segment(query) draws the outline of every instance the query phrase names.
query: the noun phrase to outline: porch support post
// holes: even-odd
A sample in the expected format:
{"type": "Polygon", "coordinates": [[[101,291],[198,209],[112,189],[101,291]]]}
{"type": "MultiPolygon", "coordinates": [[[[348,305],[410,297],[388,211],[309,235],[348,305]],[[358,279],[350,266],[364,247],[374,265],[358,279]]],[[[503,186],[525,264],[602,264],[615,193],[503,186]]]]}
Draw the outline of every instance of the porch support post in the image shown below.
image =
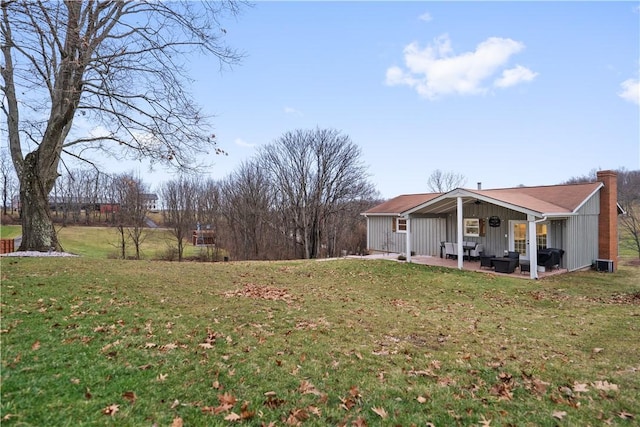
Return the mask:
{"type": "Polygon", "coordinates": [[[530,279],[538,279],[537,266],[537,236],[536,227],[535,216],[531,215],[527,215],[528,225],[528,239],[527,237],[528,244],[527,251],[529,255],[530,269],[530,279]]]}
{"type": "Polygon", "coordinates": [[[366,221],[366,231],[367,229],[366,238],[366,246],[365,250],[368,252],[371,246],[370,245],[370,230],[371,230],[370,226],[370,222],[369,217],[365,215],[366,221]]]}
{"type": "Polygon", "coordinates": [[[463,204],[462,199],[459,195],[457,198],[457,249],[458,267],[461,271],[463,268],[463,259],[464,255],[463,242],[463,204]]]}
{"type": "Polygon", "coordinates": [[[410,218],[408,215],[406,218],[406,260],[409,264],[411,261],[411,250],[412,252],[411,243],[411,223],[410,218]]]}

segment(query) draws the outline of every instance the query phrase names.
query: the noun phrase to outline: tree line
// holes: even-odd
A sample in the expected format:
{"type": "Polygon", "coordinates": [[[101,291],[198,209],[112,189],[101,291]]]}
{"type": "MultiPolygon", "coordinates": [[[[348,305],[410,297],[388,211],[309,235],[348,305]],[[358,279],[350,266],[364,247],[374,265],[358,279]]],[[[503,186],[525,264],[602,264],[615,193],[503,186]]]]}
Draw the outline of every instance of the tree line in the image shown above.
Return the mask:
{"type": "MultiPolygon", "coordinates": [[[[221,180],[203,179],[193,175],[184,175],[161,184],[159,188],[163,224],[175,238],[176,258],[182,261],[185,244],[191,244],[191,235],[198,226],[210,228],[215,234],[215,246],[223,249],[232,259],[255,260],[334,257],[350,253],[362,253],[366,248],[366,224],[360,213],[379,202],[375,188],[369,181],[366,167],[361,159],[361,150],[348,136],[334,129],[298,130],[287,132],[270,144],[263,146],[253,158],[242,163],[233,173],[221,180]]],[[[62,224],[107,224],[117,229],[120,255],[125,258],[127,244],[134,244],[137,259],[140,255],[140,246],[144,240],[149,186],[131,173],[107,175],[96,170],[76,170],[59,177],[50,196],[50,208],[55,221],[62,224]]]]}
{"type": "MultiPolygon", "coordinates": [[[[376,191],[368,179],[367,170],[361,159],[361,150],[348,136],[334,129],[312,129],[287,132],[272,143],[262,147],[253,159],[243,162],[236,171],[220,181],[204,180],[193,177],[183,177],[164,183],[160,190],[165,224],[170,228],[180,244],[197,223],[210,225],[215,232],[217,244],[227,250],[235,259],[254,260],[334,257],[346,253],[361,252],[366,249],[366,225],[360,213],[379,202],[376,191]]],[[[179,257],[182,258],[182,247],[178,247],[179,257]]]]}

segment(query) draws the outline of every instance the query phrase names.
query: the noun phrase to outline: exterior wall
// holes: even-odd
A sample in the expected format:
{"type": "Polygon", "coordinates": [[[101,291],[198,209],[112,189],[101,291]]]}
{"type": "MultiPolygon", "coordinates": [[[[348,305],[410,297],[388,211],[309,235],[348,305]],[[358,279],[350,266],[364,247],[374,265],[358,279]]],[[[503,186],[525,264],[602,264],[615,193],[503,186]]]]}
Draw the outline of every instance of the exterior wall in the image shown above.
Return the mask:
{"type": "MultiPolygon", "coordinates": [[[[439,256],[440,248],[440,242],[445,240],[446,226],[446,218],[422,217],[412,217],[410,220],[411,234],[412,238],[411,247],[413,252],[418,255],[424,255],[439,256]]],[[[371,252],[381,252],[406,253],[406,233],[393,232],[393,222],[396,217],[380,217],[374,216],[368,218],[368,250],[371,252]]]]}
{"type": "Polygon", "coordinates": [[[367,230],[368,236],[368,250],[375,252],[383,252],[404,253],[406,249],[406,233],[392,232],[393,222],[396,217],[388,216],[372,216],[368,218],[368,226],[367,230]]]}
{"type": "Polygon", "coordinates": [[[564,240],[564,246],[560,248],[565,249],[564,259],[564,263],[567,269],[571,271],[591,266],[592,262],[598,257],[598,230],[600,198],[599,194],[595,194],[592,198],[585,203],[577,213],[579,215],[570,217],[566,221],[566,236],[564,240]]]}
{"type": "Polygon", "coordinates": [[[439,256],[440,252],[440,242],[445,241],[446,231],[447,219],[443,217],[436,218],[432,217],[411,217],[411,229],[412,239],[411,243],[412,251],[419,255],[439,256]]]}
{"type": "MultiPolygon", "coordinates": [[[[471,204],[465,204],[463,207],[463,218],[485,218],[485,236],[477,237],[462,237],[466,241],[472,241],[484,244],[484,252],[489,254],[501,256],[505,250],[508,250],[509,244],[508,236],[509,234],[509,220],[526,220],[526,215],[506,208],[489,204],[484,202],[479,205],[471,204]],[[499,227],[489,227],[487,219],[492,216],[496,216],[500,218],[501,222],[499,227]]],[[[447,237],[446,241],[457,242],[457,217],[456,212],[452,212],[448,217],[447,228],[447,237]]]]}

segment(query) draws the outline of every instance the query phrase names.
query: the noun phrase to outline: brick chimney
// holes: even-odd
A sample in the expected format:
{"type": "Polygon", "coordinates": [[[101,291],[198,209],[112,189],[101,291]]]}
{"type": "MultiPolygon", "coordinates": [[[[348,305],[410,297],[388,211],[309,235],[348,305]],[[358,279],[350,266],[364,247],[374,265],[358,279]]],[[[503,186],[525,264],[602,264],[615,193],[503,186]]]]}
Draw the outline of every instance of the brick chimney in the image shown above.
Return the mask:
{"type": "Polygon", "coordinates": [[[618,256],[618,222],[617,199],[617,172],[607,170],[597,172],[597,181],[604,184],[600,191],[600,210],[598,226],[598,258],[603,259],[613,260],[614,272],[617,268],[618,256]]]}

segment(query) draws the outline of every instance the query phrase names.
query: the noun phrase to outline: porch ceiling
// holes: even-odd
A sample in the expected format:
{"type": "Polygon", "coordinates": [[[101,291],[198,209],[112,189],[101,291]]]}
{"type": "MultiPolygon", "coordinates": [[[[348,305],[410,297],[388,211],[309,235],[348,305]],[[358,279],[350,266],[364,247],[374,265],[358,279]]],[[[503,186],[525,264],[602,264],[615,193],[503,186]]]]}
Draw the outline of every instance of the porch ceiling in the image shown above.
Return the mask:
{"type": "MultiPolygon", "coordinates": [[[[453,212],[456,212],[457,208],[457,202],[456,198],[447,198],[434,203],[423,207],[411,213],[424,214],[441,214],[453,212]]],[[[463,197],[462,200],[463,204],[467,204],[475,202],[478,199],[471,197],[463,197]]]]}

